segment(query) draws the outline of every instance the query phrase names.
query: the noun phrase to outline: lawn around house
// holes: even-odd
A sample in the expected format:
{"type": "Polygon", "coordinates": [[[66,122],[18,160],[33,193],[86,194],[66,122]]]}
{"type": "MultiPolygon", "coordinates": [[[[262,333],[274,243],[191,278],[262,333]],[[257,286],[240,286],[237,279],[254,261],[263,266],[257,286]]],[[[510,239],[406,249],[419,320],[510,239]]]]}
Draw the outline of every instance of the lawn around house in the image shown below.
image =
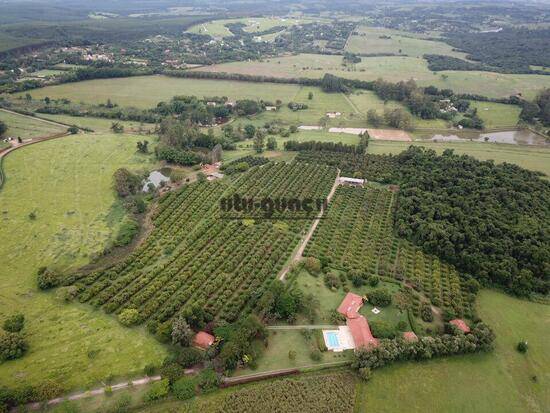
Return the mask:
{"type": "Polygon", "coordinates": [[[113,375],[117,377],[142,376],[145,364],[159,364],[167,353],[166,349],[142,328],[130,329],[123,327],[112,317],[85,305],[61,303],[55,296],[55,291],[46,293],[39,291],[36,284],[36,270],[43,265],[60,269],[77,268],[89,262],[92,256],[100,251],[116,231],[124,213],[117,203],[111,186],[113,172],[120,167],[153,169],[156,163],[151,156],[138,155],[135,148],[138,138],[130,135],[96,134],[82,134],[44,142],[15,151],[2,161],[7,180],[0,193],[1,212],[0,241],[3,247],[0,252],[0,314],[11,314],[20,310],[26,317],[25,332],[30,349],[23,358],[0,364],[0,375],[3,384],[13,387],[39,384],[48,379],[58,380],[66,390],[88,388],[113,375]],[[28,218],[31,211],[37,215],[35,221],[28,218]]]}
{"type": "Polygon", "coordinates": [[[478,315],[492,327],[496,335],[496,349],[491,353],[454,357],[426,362],[397,364],[377,371],[369,383],[359,383],[355,413],[386,412],[466,411],[476,413],[491,411],[514,412],[544,412],[550,404],[550,394],[547,390],[550,383],[546,367],[550,362],[547,344],[550,340],[550,331],[547,327],[550,317],[550,306],[517,299],[496,291],[484,290],[478,294],[478,315]],[[530,349],[525,356],[515,350],[519,340],[528,340],[530,349]]]}

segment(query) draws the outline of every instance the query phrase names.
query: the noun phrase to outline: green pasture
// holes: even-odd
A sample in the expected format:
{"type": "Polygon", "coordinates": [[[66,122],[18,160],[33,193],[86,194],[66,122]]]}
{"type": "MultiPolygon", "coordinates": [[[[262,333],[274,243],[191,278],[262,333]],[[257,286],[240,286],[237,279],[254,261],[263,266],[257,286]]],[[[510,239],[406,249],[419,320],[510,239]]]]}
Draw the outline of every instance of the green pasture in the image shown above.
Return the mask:
{"type": "Polygon", "coordinates": [[[516,164],[526,169],[543,172],[550,177],[550,148],[544,147],[535,147],[520,145],[503,144],[479,142],[443,142],[421,141],[405,142],[383,141],[370,140],[368,152],[374,154],[396,154],[405,150],[411,145],[417,145],[436,150],[439,153],[446,149],[453,149],[456,153],[469,155],[481,160],[493,160],[497,163],[507,162],[516,164]]]}
{"type": "Polygon", "coordinates": [[[220,80],[206,80],[177,78],[158,75],[108,79],[100,79],[74,83],[69,83],[37,89],[29,92],[34,99],[42,99],[47,96],[51,98],[65,98],[75,102],[96,103],[94,104],[105,103],[108,99],[121,106],[132,106],[140,108],[151,108],[156,106],[158,102],[170,100],[174,95],[194,95],[199,97],[226,96],[231,99],[261,99],[274,101],[278,99],[287,102],[301,90],[299,85],[276,84],[270,83],[260,84],[256,83],[220,80]]]}
{"type": "Polygon", "coordinates": [[[94,387],[111,375],[119,378],[142,374],[143,367],[150,363],[159,364],[166,354],[166,349],[142,328],[130,329],[120,326],[114,317],[80,304],[63,304],[56,297],[56,292],[39,292],[36,283],[36,270],[43,265],[68,272],[85,264],[100,251],[117,230],[124,213],[117,201],[112,186],[112,174],[118,167],[125,167],[135,170],[155,168],[153,156],[139,155],[135,150],[138,137],[130,135],[96,134],[79,134],[41,143],[17,150],[2,160],[7,180],[0,193],[0,245],[0,317],[21,311],[27,319],[24,332],[29,344],[29,351],[23,358],[0,364],[1,383],[10,386],[37,385],[47,379],[56,379],[67,389],[94,387]],[[36,219],[28,217],[32,211],[36,219]]]}
{"type": "Polygon", "coordinates": [[[154,125],[150,124],[131,121],[121,121],[102,118],[88,117],[83,117],[64,115],[37,114],[38,117],[69,125],[75,125],[81,128],[85,128],[93,130],[95,132],[109,132],[113,122],[117,122],[123,125],[125,132],[138,132],[139,130],[148,131],[154,129],[154,125]]]}
{"type": "Polygon", "coordinates": [[[385,28],[362,26],[357,29],[358,34],[351,36],[347,43],[346,50],[353,53],[362,54],[390,53],[422,58],[423,54],[434,54],[445,55],[465,59],[466,54],[459,52],[453,50],[453,47],[441,41],[428,40],[414,36],[414,34],[385,28]]]}
{"type": "Polygon", "coordinates": [[[24,139],[49,136],[63,132],[65,132],[67,128],[62,125],[55,124],[31,117],[27,116],[0,110],[0,121],[4,122],[8,127],[8,129],[4,136],[17,137],[24,139]]]}
{"type": "Polygon", "coordinates": [[[355,412],[418,412],[435,411],[458,412],[484,412],[488,411],[511,412],[546,412],[550,402],[548,367],[550,363],[550,356],[547,350],[547,344],[550,339],[550,306],[519,300],[495,291],[482,291],[478,299],[479,316],[494,329],[497,338],[495,351],[488,354],[461,356],[419,363],[398,364],[375,372],[371,381],[359,384],[355,412]],[[514,349],[520,340],[528,340],[529,350],[525,356],[514,349]]]}
{"type": "Polygon", "coordinates": [[[451,71],[433,72],[428,69],[427,63],[424,59],[416,57],[395,56],[391,57],[363,57],[361,62],[350,67],[342,65],[342,57],[333,55],[299,54],[299,55],[278,57],[252,62],[232,62],[201,68],[196,70],[205,71],[239,73],[255,75],[259,73],[268,76],[321,78],[325,73],[329,73],[346,78],[365,80],[375,80],[379,78],[394,82],[413,79],[421,86],[433,85],[442,88],[449,88],[457,92],[479,94],[491,97],[507,97],[521,92],[525,98],[533,98],[540,90],[548,85],[547,75],[506,74],[478,71],[451,71]]]}
{"type": "Polygon", "coordinates": [[[484,121],[484,127],[488,129],[510,127],[516,126],[519,120],[519,115],[521,111],[521,107],[516,105],[511,105],[487,102],[470,101],[470,107],[477,109],[478,116],[484,121]]]}

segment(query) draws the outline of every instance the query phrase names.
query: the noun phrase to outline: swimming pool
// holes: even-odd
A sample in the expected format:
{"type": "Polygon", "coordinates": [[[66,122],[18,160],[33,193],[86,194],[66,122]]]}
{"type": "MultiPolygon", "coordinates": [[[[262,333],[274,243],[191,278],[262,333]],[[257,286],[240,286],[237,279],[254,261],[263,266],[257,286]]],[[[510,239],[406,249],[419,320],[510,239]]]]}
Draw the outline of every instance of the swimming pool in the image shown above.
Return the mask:
{"type": "Polygon", "coordinates": [[[339,348],[340,346],[338,335],[338,333],[329,331],[329,332],[324,333],[326,334],[326,338],[328,343],[328,347],[333,348],[339,348]]]}

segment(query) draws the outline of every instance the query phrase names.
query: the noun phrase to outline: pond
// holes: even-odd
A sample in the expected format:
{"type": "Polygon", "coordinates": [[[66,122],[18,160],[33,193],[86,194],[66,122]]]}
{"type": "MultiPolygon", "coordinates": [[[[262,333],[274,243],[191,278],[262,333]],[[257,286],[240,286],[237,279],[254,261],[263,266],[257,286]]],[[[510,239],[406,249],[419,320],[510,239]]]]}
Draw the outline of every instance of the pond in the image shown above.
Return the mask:
{"type": "Polygon", "coordinates": [[[152,171],[147,178],[144,183],[142,191],[144,192],[148,192],[150,184],[151,184],[156,188],[158,188],[164,182],[169,182],[170,178],[166,176],[162,173],[159,171],[152,171]]]}
{"type": "Polygon", "coordinates": [[[428,138],[435,142],[451,142],[453,141],[460,142],[470,141],[479,142],[500,143],[526,145],[548,145],[548,143],[544,137],[532,132],[533,131],[522,129],[524,130],[514,130],[484,133],[472,132],[458,132],[454,134],[445,135],[441,134],[435,134],[428,138]]]}

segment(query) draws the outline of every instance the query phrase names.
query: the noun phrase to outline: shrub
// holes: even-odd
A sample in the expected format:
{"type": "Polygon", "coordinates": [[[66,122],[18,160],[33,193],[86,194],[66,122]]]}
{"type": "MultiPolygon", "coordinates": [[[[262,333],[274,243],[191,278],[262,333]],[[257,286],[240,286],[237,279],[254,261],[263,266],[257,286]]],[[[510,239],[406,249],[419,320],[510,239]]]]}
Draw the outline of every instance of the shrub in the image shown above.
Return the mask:
{"type": "Polygon", "coordinates": [[[47,290],[58,286],[61,284],[62,278],[59,274],[50,269],[46,267],[41,267],[37,273],[37,277],[38,287],[42,290],[47,290]]]}
{"type": "Polygon", "coordinates": [[[6,319],[3,324],[3,329],[7,332],[15,333],[20,332],[23,328],[25,319],[23,314],[18,313],[11,316],[6,319]]]}
{"type": "Polygon", "coordinates": [[[291,360],[295,360],[297,355],[296,351],[292,350],[289,350],[288,354],[288,358],[291,360]]]}
{"type": "Polygon", "coordinates": [[[197,383],[202,392],[205,393],[212,391],[218,388],[220,383],[220,378],[214,370],[210,368],[211,369],[206,369],[202,371],[199,375],[197,379],[197,383]]]}
{"type": "Polygon", "coordinates": [[[139,230],[139,224],[135,219],[126,217],[122,222],[120,226],[117,234],[113,244],[117,247],[125,246],[130,244],[139,230]]]}
{"type": "Polygon", "coordinates": [[[385,321],[376,320],[369,323],[373,336],[380,338],[386,338],[391,339],[395,338],[395,330],[392,325],[385,321]]]}
{"type": "Polygon", "coordinates": [[[159,341],[163,343],[167,343],[171,342],[172,338],[171,334],[172,332],[172,326],[171,322],[167,321],[167,322],[161,324],[157,326],[155,334],[155,336],[159,341]]]}
{"type": "Polygon", "coordinates": [[[182,366],[177,363],[173,361],[168,361],[163,364],[160,370],[161,377],[167,380],[171,384],[173,383],[185,375],[185,370],[182,366]]]}
{"type": "Polygon", "coordinates": [[[18,333],[5,332],[7,333],[0,333],[0,361],[13,360],[22,357],[28,349],[28,345],[22,336],[18,333]]]}
{"type": "Polygon", "coordinates": [[[186,367],[190,367],[204,360],[204,352],[198,349],[189,347],[181,349],[177,357],[177,361],[181,366],[186,367]]]}
{"type": "Polygon", "coordinates": [[[517,345],[517,351],[521,353],[526,353],[528,350],[528,345],[527,341],[520,341],[517,345]]]}
{"type": "Polygon", "coordinates": [[[147,364],[144,368],[143,371],[145,375],[150,377],[155,375],[157,369],[156,366],[155,366],[151,364],[147,364]]]}
{"type": "Polygon", "coordinates": [[[330,272],[324,275],[324,282],[327,287],[331,289],[338,289],[340,286],[340,280],[338,276],[334,273],[330,272]]]}
{"type": "Polygon", "coordinates": [[[313,349],[310,353],[310,358],[314,361],[321,361],[322,357],[322,354],[320,350],[318,349],[313,349]]]}
{"type": "Polygon", "coordinates": [[[140,318],[138,310],[134,309],[125,309],[119,314],[118,318],[120,323],[125,326],[131,326],[137,324],[140,318]]]}
{"type": "Polygon", "coordinates": [[[421,317],[423,321],[428,322],[432,322],[433,320],[434,319],[432,310],[430,304],[426,303],[424,303],[421,308],[421,317]]]}
{"type": "Polygon", "coordinates": [[[368,297],[369,301],[372,305],[383,307],[389,306],[390,305],[392,301],[392,297],[388,290],[384,289],[376,289],[369,293],[368,297]]]}
{"type": "Polygon", "coordinates": [[[358,373],[360,378],[365,381],[369,381],[372,376],[372,372],[370,368],[368,367],[363,367],[358,369],[358,373]]]}
{"type": "Polygon", "coordinates": [[[145,401],[155,401],[163,398],[167,396],[169,391],[169,382],[167,379],[163,379],[163,380],[153,383],[150,388],[147,392],[144,397],[145,401]]]}
{"type": "Polygon", "coordinates": [[[194,379],[190,377],[182,377],[175,382],[172,386],[172,390],[176,398],[180,400],[187,400],[192,398],[196,395],[195,390],[196,384],[194,379]]]}
{"type": "Polygon", "coordinates": [[[183,315],[179,315],[172,323],[172,340],[173,344],[179,344],[185,347],[190,345],[194,334],[186,320],[183,315]]]}
{"type": "Polygon", "coordinates": [[[62,287],[57,290],[56,294],[56,298],[60,301],[66,303],[72,302],[77,296],[78,294],[78,288],[75,286],[69,286],[65,287],[62,287]]]}
{"type": "Polygon", "coordinates": [[[130,404],[131,406],[132,399],[131,395],[127,393],[125,393],[121,395],[114,401],[114,403],[107,408],[106,413],[127,413],[129,410],[130,404]]]}
{"type": "Polygon", "coordinates": [[[316,258],[312,257],[306,257],[304,265],[307,271],[312,275],[317,275],[321,270],[321,265],[320,261],[316,258]]]}
{"type": "Polygon", "coordinates": [[[39,401],[44,401],[53,399],[60,396],[64,391],[63,387],[57,382],[53,380],[47,380],[38,386],[35,390],[35,399],[39,401]]]}
{"type": "Polygon", "coordinates": [[[379,284],[380,280],[380,279],[377,275],[373,275],[368,278],[368,282],[370,286],[375,287],[379,284]]]}

